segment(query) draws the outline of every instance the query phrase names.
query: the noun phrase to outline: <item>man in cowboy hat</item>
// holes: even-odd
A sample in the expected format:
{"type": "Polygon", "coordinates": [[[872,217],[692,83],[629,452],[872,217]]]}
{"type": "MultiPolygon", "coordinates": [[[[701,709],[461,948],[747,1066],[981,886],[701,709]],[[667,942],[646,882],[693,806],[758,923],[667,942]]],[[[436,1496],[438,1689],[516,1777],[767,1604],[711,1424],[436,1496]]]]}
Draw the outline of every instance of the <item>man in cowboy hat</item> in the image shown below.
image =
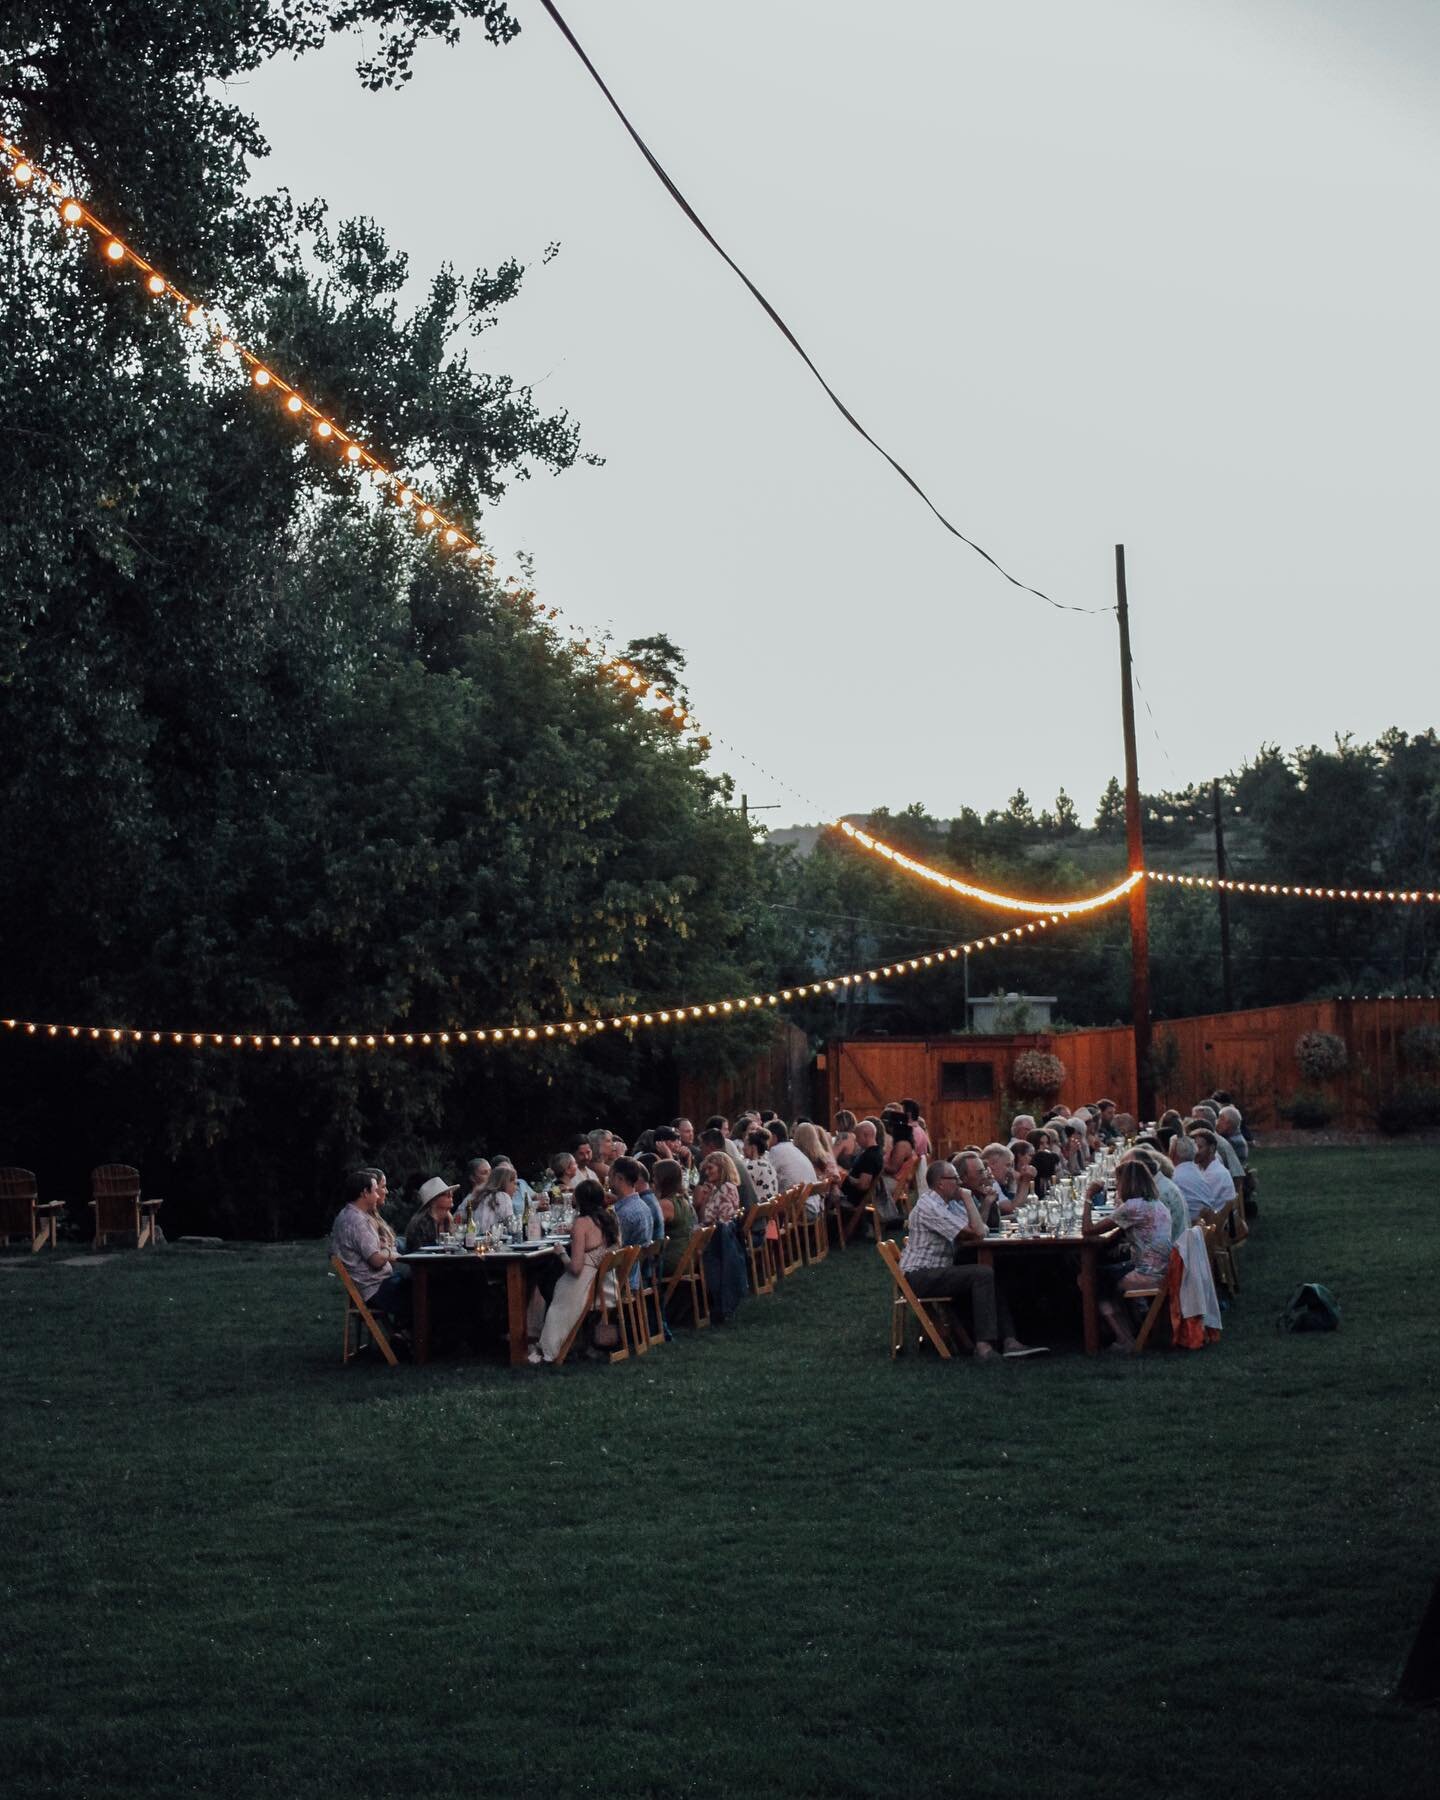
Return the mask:
{"type": "Polygon", "coordinates": [[[406,1228],[405,1236],[407,1253],[417,1249],[435,1245],[441,1234],[449,1229],[456,1186],[446,1184],[441,1177],[435,1176],[426,1180],[420,1187],[417,1197],[419,1205],[406,1228]]]}

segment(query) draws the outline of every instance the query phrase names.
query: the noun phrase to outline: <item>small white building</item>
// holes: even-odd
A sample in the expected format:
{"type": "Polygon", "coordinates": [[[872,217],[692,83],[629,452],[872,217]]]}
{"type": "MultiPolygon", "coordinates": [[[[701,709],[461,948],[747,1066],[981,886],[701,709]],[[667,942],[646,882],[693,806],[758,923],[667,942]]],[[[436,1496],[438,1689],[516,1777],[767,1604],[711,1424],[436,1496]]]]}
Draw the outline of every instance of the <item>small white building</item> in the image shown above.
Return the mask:
{"type": "Polygon", "coordinates": [[[973,1032],[990,1035],[1014,1035],[1048,1030],[1057,997],[1010,993],[969,999],[969,1026],[973,1032]]]}

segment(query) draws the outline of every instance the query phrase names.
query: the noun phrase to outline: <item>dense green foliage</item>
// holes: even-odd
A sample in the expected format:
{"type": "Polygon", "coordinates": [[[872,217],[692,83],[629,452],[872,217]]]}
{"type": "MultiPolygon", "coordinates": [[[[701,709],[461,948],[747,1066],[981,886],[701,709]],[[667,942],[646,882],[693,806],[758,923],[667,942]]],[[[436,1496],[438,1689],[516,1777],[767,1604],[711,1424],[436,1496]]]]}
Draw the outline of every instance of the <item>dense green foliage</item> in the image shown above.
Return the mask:
{"type": "MultiPolygon", "coordinates": [[[[9,427],[0,442],[0,727],[9,750],[0,784],[7,1012],[44,1019],[253,1032],[452,1029],[567,1018],[751,986],[755,963],[741,925],[763,854],[671,728],[585,681],[529,594],[444,564],[410,524],[218,363],[181,342],[187,328],[39,207],[9,199],[0,208],[0,405],[9,427]]],[[[436,271],[418,306],[401,305],[407,269],[374,225],[243,190],[263,144],[216,84],[316,35],[333,16],[400,12],[432,30],[454,9],[239,5],[23,8],[0,21],[0,123],[162,264],[383,453],[473,519],[515,479],[575,462],[579,435],[505,378],[469,367],[464,347],[520,289],[523,270],[436,271]]],[[[78,1187],[90,1162],[132,1160],[187,1200],[175,1222],[252,1231],[328,1217],[337,1168],[364,1155],[405,1171],[476,1148],[548,1151],[552,1132],[665,1090],[665,1071],[613,1049],[365,1057],[100,1049],[89,1044],[6,1047],[0,1158],[42,1169],[48,1189],[78,1187]]],[[[636,648],[678,674],[676,648],[657,636],[636,648]]]]}
{"type": "Polygon", "coordinates": [[[1202,1353],[1087,1359],[1073,1350],[994,1368],[887,1356],[886,1276],[868,1247],[836,1255],[716,1329],[619,1366],[521,1372],[478,1361],[340,1368],[340,1299],[319,1245],[112,1255],[100,1265],[14,1255],[0,1269],[8,1409],[4,1480],[7,1795],[136,1796],[564,1795],[1104,1797],[1125,1789],[1198,1800],[1224,1786],[1281,1800],[1433,1794],[1440,1719],[1389,1699],[1430,1592],[1440,1472],[1433,1379],[1440,1323],[1420,1297],[1435,1224],[1433,1151],[1266,1153],[1263,1212],[1222,1344],[1202,1353]],[[1338,1334],[1296,1338],[1273,1327],[1293,1287],[1309,1278],[1329,1285],[1344,1309],[1338,1334]],[[1353,1230],[1357,1194],[1383,1228],[1353,1230]],[[643,1527],[663,1495],[665,1529],[643,1527]]]}

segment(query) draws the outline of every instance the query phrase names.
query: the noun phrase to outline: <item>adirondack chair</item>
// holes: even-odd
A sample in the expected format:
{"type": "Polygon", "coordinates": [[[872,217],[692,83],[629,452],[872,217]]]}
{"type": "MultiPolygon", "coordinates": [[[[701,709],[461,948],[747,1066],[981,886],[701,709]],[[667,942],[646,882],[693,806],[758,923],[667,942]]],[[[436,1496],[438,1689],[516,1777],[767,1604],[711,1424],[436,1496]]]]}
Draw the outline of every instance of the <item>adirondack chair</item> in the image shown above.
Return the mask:
{"type": "Polygon", "coordinates": [[[109,1236],[121,1233],[134,1233],[137,1249],[157,1245],[156,1214],[164,1202],[159,1199],[142,1200],[139,1170],[126,1165],[103,1165],[92,1170],[92,1197],[89,1204],[95,1215],[94,1248],[101,1248],[109,1236]]]}
{"type": "Polygon", "coordinates": [[[64,1202],[39,1202],[36,1176],[33,1172],[22,1168],[0,1168],[0,1244],[7,1244],[12,1237],[28,1237],[32,1254],[48,1244],[58,1246],[58,1221],[64,1210],[64,1202]]]}

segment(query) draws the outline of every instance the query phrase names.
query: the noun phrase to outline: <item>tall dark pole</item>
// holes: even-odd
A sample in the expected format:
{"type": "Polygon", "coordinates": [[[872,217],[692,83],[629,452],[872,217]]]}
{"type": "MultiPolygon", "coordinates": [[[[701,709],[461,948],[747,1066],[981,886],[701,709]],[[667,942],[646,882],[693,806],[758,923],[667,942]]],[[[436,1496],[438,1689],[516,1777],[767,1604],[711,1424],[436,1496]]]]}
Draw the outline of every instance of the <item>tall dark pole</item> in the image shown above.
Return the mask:
{"type": "MultiPolygon", "coordinates": [[[[1219,912],[1223,1007],[1227,1013],[1234,1010],[1228,903],[1228,891],[1222,887],[1217,889],[1219,912]]],[[[1212,798],[1217,876],[1222,881],[1228,877],[1224,841],[1220,782],[1216,777],[1212,782],[1212,798]]]]}
{"type": "Polygon", "coordinates": [[[1125,798],[1129,871],[1143,873],[1130,891],[1132,1023],[1138,1113],[1142,1122],[1156,1117],[1155,1091],[1151,1069],[1151,1009],[1148,946],[1147,881],[1143,876],[1145,866],[1136,745],[1124,545],[1116,545],[1117,610],[1121,663],[1121,694],[1126,776],[1125,798]]]}

